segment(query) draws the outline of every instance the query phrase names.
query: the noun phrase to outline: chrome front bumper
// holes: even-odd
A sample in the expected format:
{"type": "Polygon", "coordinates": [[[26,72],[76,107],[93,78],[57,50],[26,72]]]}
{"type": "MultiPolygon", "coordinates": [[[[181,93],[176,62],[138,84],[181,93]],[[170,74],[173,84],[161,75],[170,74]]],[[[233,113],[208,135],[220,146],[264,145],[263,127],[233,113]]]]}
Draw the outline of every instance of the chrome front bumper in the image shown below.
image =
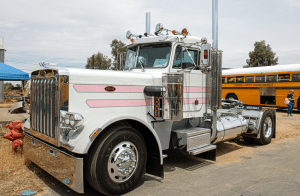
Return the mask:
{"type": "Polygon", "coordinates": [[[24,154],[26,158],[27,158],[36,164],[41,168],[69,187],[75,191],[79,193],[84,193],[84,189],[83,166],[83,158],[74,157],[74,156],[66,153],[32,136],[25,132],[25,136],[23,141],[24,143],[24,154]]]}

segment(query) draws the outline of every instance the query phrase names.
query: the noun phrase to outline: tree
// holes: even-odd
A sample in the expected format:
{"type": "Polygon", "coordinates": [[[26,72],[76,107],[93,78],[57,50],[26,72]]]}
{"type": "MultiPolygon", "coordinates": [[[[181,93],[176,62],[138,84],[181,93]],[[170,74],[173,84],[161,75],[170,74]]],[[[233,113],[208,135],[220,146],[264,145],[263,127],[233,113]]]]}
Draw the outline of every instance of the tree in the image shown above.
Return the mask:
{"type": "Polygon", "coordinates": [[[103,54],[99,52],[96,54],[92,55],[92,56],[87,58],[87,63],[85,67],[87,69],[93,69],[92,65],[93,59],[93,55],[94,57],[94,69],[100,69],[104,70],[109,68],[111,65],[111,59],[107,58],[109,57],[104,55],[103,54]]]}
{"type": "Polygon", "coordinates": [[[263,40],[259,42],[255,42],[254,47],[254,51],[250,51],[249,54],[249,59],[246,60],[247,66],[251,67],[268,66],[273,65],[277,65],[278,63],[278,57],[275,58],[276,53],[272,51],[272,50],[269,44],[267,45],[266,46],[265,40],[263,40]]]}
{"type": "Polygon", "coordinates": [[[4,90],[8,90],[14,87],[12,84],[13,83],[5,83],[4,86],[4,90]]]}
{"type": "MultiPolygon", "coordinates": [[[[123,66],[125,62],[125,60],[126,44],[124,43],[120,40],[114,39],[110,45],[112,49],[111,53],[114,59],[113,64],[114,67],[116,67],[120,64],[117,61],[118,57],[117,56],[118,53],[123,53],[123,66]]],[[[118,60],[119,62],[121,61],[119,60],[118,60]]]]}
{"type": "Polygon", "coordinates": [[[16,87],[21,87],[21,85],[19,84],[17,84],[16,87]]]}

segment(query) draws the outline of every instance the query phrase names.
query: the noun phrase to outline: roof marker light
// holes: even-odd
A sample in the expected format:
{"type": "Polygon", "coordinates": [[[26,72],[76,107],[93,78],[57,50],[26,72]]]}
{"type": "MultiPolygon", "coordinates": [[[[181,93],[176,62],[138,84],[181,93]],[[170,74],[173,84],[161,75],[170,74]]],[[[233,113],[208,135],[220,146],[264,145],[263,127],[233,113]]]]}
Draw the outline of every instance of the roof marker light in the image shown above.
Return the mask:
{"type": "Polygon", "coordinates": [[[188,34],[188,30],[186,28],[182,29],[182,30],[181,34],[185,36],[188,34]]]}
{"type": "Polygon", "coordinates": [[[181,33],[175,30],[172,30],[172,33],[175,35],[180,35],[181,33]]]}

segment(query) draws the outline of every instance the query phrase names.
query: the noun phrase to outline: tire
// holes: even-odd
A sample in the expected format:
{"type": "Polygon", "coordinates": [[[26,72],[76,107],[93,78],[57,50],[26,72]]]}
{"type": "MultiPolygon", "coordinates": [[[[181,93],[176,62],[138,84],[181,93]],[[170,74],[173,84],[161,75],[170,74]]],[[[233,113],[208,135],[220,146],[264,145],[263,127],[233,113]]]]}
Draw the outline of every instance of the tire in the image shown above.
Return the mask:
{"type": "Polygon", "coordinates": [[[244,142],[250,144],[255,144],[256,143],[254,138],[250,138],[250,137],[243,136],[244,142]]]}
{"type": "Polygon", "coordinates": [[[226,97],[226,99],[231,99],[238,100],[238,97],[234,94],[227,94],[226,97]]]}
{"type": "Polygon", "coordinates": [[[100,139],[96,141],[89,153],[85,168],[87,180],[92,187],[99,192],[106,195],[121,195],[132,190],[135,186],[141,177],[146,164],[147,153],[144,140],[140,133],[136,130],[132,128],[122,126],[124,127],[113,127],[100,139]]]}
{"type": "Polygon", "coordinates": [[[270,143],[274,133],[274,129],[275,127],[274,122],[274,118],[272,112],[269,110],[267,110],[263,115],[261,122],[260,138],[259,139],[255,139],[255,142],[258,144],[265,145],[270,143]]]}

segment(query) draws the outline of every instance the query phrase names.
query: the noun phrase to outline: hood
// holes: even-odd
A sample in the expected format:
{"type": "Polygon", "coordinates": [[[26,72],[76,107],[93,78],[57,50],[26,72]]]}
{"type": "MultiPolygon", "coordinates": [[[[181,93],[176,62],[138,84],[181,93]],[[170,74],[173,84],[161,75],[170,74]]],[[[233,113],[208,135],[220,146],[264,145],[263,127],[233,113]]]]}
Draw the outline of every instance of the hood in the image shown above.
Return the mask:
{"type": "Polygon", "coordinates": [[[68,69],[69,73],[69,83],[72,84],[97,84],[118,85],[153,85],[153,80],[154,76],[152,75],[162,75],[158,73],[141,72],[121,71],[105,70],[101,70],[79,69],[68,69]]]}

